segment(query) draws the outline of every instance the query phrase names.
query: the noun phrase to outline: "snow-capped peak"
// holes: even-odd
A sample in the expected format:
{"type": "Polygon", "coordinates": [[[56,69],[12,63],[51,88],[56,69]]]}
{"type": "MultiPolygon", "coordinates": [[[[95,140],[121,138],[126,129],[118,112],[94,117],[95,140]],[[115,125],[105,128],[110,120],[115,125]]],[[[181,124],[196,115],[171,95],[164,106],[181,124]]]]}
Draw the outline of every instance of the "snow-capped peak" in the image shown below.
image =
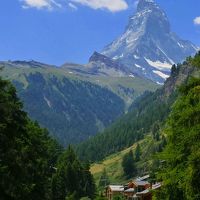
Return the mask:
{"type": "Polygon", "coordinates": [[[117,62],[121,63],[125,66],[129,68],[133,72],[150,79],[156,82],[163,83],[165,79],[170,73],[171,66],[176,63],[182,62],[186,57],[196,53],[198,48],[193,44],[189,41],[180,39],[176,34],[171,31],[170,24],[168,18],[166,14],[159,6],[159,5],[152,0],[139,0],[136,13],[129,18],[129,22],[125,30],[125,32],[110,44],[103,49],[102,54],[113,59],[117,62]],[[155,73],[155,71],[159,71],[159,73],[155,73]]]}

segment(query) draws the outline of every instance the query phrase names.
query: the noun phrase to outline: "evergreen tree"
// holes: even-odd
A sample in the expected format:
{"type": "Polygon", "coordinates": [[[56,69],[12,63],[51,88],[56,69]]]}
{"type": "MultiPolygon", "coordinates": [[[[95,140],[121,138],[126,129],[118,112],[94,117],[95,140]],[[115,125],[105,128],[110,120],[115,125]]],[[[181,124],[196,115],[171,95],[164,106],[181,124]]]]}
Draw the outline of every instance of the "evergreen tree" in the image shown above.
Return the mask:
{"type": "Polygon", "coordinates": [[[22,200],[31,199],[43,200],[50,199],[51,190],[50,189],[50,182],[52,173],[50,164],[54,164],[57,158],[55,142],[50,139],[46,130],[40,128],[37,123],[32,122],[27,116],[27,114],[23,111],[23,107],[16,94],[16,90],[11,83],[0,78],[0,199],[5,200],[9,199],[16,200],[22,200]]]}
{"type": "Polygon", "coordinates": [[[137,144],[135,152],[135,160],[136,162],[140,160],[141,153],[141,149],[139,144],[137,144]]]}
{"type": "Polygon", "coordinates": [[[105,167],[101,175],[99,182],[99,188],[101,188],[106,186],[110,184],[109,178],[107,174],[105,167]]]}
{"type": "Polygon", "coordinates": [[[74,152],[71,146],[68,147],[68,148],[60,158],[57,167],[57,171],[55,175],[53,176],[52,185],[52,196],[53,200],[63,200],[67,197],[69,199],[74,199],[72,198],[79,199],[86,196],[87,196],[93,199],[95,195],[95,186],[93,178],[89,170],[89,164],[85,165],[81,164],[74,152]]]}
{"type": "Polygon", "coordinates": [[[159,123],[157,122],[155,122],[152,127],[153,140],[154,139],[157,141],[159,141],[160,137],[159,133],[160,127],[159,123]]]}
{"type": "Polygon", "coordinates": [[[177,73],[177,68],[175,64],[173,64],[171,70],[171,76],[175,76],[177,73]]]}
{"type": "Polygon", "coordinates": [[[133,176],[134,172],[136,171],[134,158],[133,157],[133,153],[131,149],[129,152],[130,153],[125,154],[123,158],[122,165],[124,173],[127,177],[133,176]]]}
{"type": "Polygon", "coordinates": [[[200,199],[200,178],[200,135],[200,78],[192,78],[187,85],[180,87],[181,95],[173,107],[173,110],[170,116],[168,123],[168,129],[166,130],[168,135],[168,143],[165,150],[161,155],[161,158],[166,161],[166,165],[160,174],[159,178],[163,179],[163,186],[161,192],[156,193],[157,199],[163,199],[177,200],[181,199],[190,200],[196,200],[200,199]]]}
{"type": "Polygon", "coordinates": [[[93,199],[95,194],[95,186],[93,178],[89,170],[89,165],[80,163],[71,147],[68,148],[66,152],[62,154],[62,149],[57,142],[51,139],[48,134],[48,131],[39,127],[38,123],[31,121],[23,110],[22,104],[17,97],[15,89],[10,82],[0,79],[0,200],[49,200],[54,199],[65,200],[65,198],[77,200],[83,196],[87,196],[93,199]],[[58,157],[60,157],[58,164],[57,165],[58,157]]]}

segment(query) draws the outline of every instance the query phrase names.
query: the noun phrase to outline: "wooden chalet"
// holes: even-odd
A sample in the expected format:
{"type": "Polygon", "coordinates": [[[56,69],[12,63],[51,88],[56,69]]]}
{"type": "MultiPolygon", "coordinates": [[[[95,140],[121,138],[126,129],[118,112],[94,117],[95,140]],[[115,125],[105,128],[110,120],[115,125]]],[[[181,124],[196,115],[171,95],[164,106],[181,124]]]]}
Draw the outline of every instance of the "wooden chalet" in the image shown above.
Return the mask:
{"type": "Polygon", "coordinates": [[[123,195],[124,193],[124,186],[122,185],[109,185],[106,189],[106,190],[105,194],[108,199],[108,200],[112,200],[114,196],[116,196],[123,195]]]}
{"type": "Polygon", "coordinates": [[[108,200],[112,200],[115,196],[122,196],[126,198],[124,199],[131,200],[152,200],[152,190],[155,190],[160,188],[161,187],[161,183],[157,183],[153,185],[150,184],[147,180],[149,179],[149,175],[145,175],[147,176],[140,177],[130,182],[126,185],[109,185],[106,189],[105,196],[106,196],[108,200]]]}
{"type": "Polygon", "coordinates": [[[139,192],[136,193],[132,198],[132,200],[152,200],[152,191],[160,188],[161,187],[161,183],[157,183],[155,184],[143,191],[139,192]]]}

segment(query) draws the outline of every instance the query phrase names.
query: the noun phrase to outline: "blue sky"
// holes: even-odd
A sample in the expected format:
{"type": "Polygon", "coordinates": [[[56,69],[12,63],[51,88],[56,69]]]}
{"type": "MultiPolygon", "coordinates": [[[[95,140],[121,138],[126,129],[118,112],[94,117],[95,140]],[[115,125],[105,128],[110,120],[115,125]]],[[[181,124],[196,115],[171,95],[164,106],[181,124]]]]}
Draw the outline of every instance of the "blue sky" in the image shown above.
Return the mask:
{"type": "MultiPolygon", "coordinates": [[[[135,0],[45,0],[0,0],[0,25],[1,29],[0,36],[0,60],[30,60],[32,59],[46,63],[59,65],[67,62],[86,63],[93,51],[101,51],[103,47],[109,43],[123,32],[128,21],[128,17],[135,12],[135,0]]],[[[172,29],[175,32],[184,39],[188,39],[200,47],[200,17],[200,0],[155,0],[166,12],[170,20],[172,29]]]]}

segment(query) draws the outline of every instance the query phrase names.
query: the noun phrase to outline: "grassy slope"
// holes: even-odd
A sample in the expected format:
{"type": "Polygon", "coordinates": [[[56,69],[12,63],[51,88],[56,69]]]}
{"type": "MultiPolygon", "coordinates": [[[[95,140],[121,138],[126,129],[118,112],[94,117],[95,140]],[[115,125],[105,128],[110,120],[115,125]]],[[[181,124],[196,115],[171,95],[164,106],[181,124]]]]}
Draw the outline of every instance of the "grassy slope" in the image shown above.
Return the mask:
{"type": "MultiPolygon", "coordinates": [[[[85,76],[73,74],[68,71],[64,69],[50,66],[44,67],[31,68],[26,66],[15,67],[11,66],[7,66],[5,65],[4,69],[1,73],[4,78],[7,78],[11,80],[11,81],[16,80],[20,81],[24,86],[25,89],[28,85],[28,83],[25,77],[31,73],[41,72],[45,76],[47,80],[54,75],[59,78],[61,79],[65,77],[69,79],[76,80],[88,81],[95,84],[105,87],[109,89],[113,92],[119,96],[125,101],[126,107],[127,108],[132,103],[134,99],[141,95],[144,91],[148,90],[151,91],[155,91],[159,86],[154,83],[151,81],[142,79],[138,77],[102,77],[90,75],[85,75],[85,76]]],[[[0,63],[0,67],[1,66],[5,64],[0,63]]]]}
{"type": "MultiPolygon", "coordinates": [[[[129,179],[123,175],[123,170],[121,165],[123,157],[123,156],[131,150],[134,152],[137,144],[135,143],[130,147],[123,150],[117,153],[111,155],[107,157],[101,162],[96,163],[92,164],[91,168],[91,172],[94,176],[96,184],[98,185],[99,180],[102,173],[105,168],[106,171],[108,176],[111,183],[114,184],[121,184],[126,183],[129,179]]],[[[156,142],[152,139],[151,135],[147,135],[144,139],[138,142],[140,145],[142,153],[140,161],[136,163],[136,166],[138,170],[138,174],[135,174],[135,178],[139,174],[141,175],[148,171],[148,164],[150,167],[152,160],[148,158],[150,157],[149,152],[151,152],[151,149],[155,147],[156,146],[156,142]]]]}
{"type": "MultiPolygon", "coordinates": [[[[104,169],[106,169],[108,175],[111,182],[111,183],[116,184],[122,184],[127,182],[128,180],[127,178],[123,176],[123,172],[121,164],[123,156],[131,149],[134,151],[136,147],[136,143],[135,142],[132,146],[117,153],[115,153],[105,158],[102,162],[96,163],[94,163],[91,167],[91,171],[95,178],[95,180],[98,186],[99,179],[104,169]]],[[[156,160],[154,156],[157,151],[158,153],[159,145],[162,143],[161,138],[163,134],[166,136],[163,132],[161,127],[160,134],[160,140],[158,141],[154,140],[151,133],[147,133],[147,135],[141,140],[139,142],[141,149],[142,153],[140,161],[136,163],[136,166],[138,171],[136,175],[137,176],[143,175],[150,172],[154,167],[156,160]]],[[[175,78],[171,78],[165,85],[164,91],[165,91],[163,96],[166,98],[173,89],[171,88],[176,88],[178,87],[187,80],[188,76],[199,77],[200,75],[199,70],[190,66],[188,67],[184,65],[183,65],[177,77],[175,78]]]]}
{"type": "Polygon", "coordinates": [[[143,93],[146,89],[155,90],[158,86],[150,81],[141,79],[137,77],[133,78],[129,77],[123,77],[119,78],[98,76],[91,75],[75,74],[63,68],[60,68],[35,62],[19,62],[15,63],[7,62],[0,62],[0,67],[4,67],[3,71],[1,71],[1,75],[5,78],[9,79],[18,85],[18,93],[25,102],[25,108],[33,119],[39,121],[42,126],[47,127],[52,134],[60,139],[60,138],[71,141],[80,140],[82,141],[82,137],[86,136],[84,139],[88,138],[89,136],[101,131],[111,123],[110,119],[114,120],[124,112],[136,97],[143,93]],[[40,85],[43,83],[38,83],[40,88],[36,89],[37,82],[30,80],[30,76],[34,76],[32,75],[40,74],[45,81],[46,86],[40,85]],[[98,110],[98,100],[102,102],[107,102],[103,109],[98,110]],[[87,104],[87,99],[94,100],[96,95],[100,95],[91,106],[87,104]],[[108,93],[113,98],[110,104],[115,106],[111,106],[107,104],[109,100],[107,97],[108,93]],[[76,128],[77,121],[84,126],[80,129],[76,128]],[[83,94],[79,95],[76,91],[82,87],[83,94]],[[66,85],[66,79],[70,81],[74,87],[66,85]],[[106,120],[102,121],[102,116],[108,111],[106,120]],[[66,105],[63,109],[64,113],[58,111],[63,104],[66,105]],[[86,123],[90,122],[94,126],[86,128],[86,123]],[[93,93],[90,93],[91,89],[90,87],[95,88],[99,93],[95,95],[95,89],[92,89],[93,93]],[[123,100],[125,103],[125,107],[120,107],[119,101],[123,104],[123,100]],[[47,101],[54,107],[52,108],[46,105],[47,101]],[[84,83],[92,83],[93,86],[89,86],[84,83]],[[65,117],[69,115],[70,110],[72,118],[65,117]],[[59,81],[60,84],[58,89],[57,81],[55,79],[59,81]],[[90,108],[84,111],[83,107],[90,108]],[[81,105],[77,104],[78,98],[81,105]],[[43,109],[40,110],[39,106],[43,106],[43,109]],[[87,119],[88,120],[84,121],[86,118],[82,115],[86,115],[87,119]],[[101,86],[103,90],[95,86],[101,86]],[[103,94],[99,91],[104,91],[105,93],[103,94]],[[116,111],[120,111],[118,116],[116,111]],[[45,102],[43,96],[46,96],[45,102]],[[65,129],[63,128],[63,124],[65,124],[65,129]],[[109,91],[105,91],[106,87],[109,91]],[[93,113],[89,113],[91,109],[93,113]]]}

